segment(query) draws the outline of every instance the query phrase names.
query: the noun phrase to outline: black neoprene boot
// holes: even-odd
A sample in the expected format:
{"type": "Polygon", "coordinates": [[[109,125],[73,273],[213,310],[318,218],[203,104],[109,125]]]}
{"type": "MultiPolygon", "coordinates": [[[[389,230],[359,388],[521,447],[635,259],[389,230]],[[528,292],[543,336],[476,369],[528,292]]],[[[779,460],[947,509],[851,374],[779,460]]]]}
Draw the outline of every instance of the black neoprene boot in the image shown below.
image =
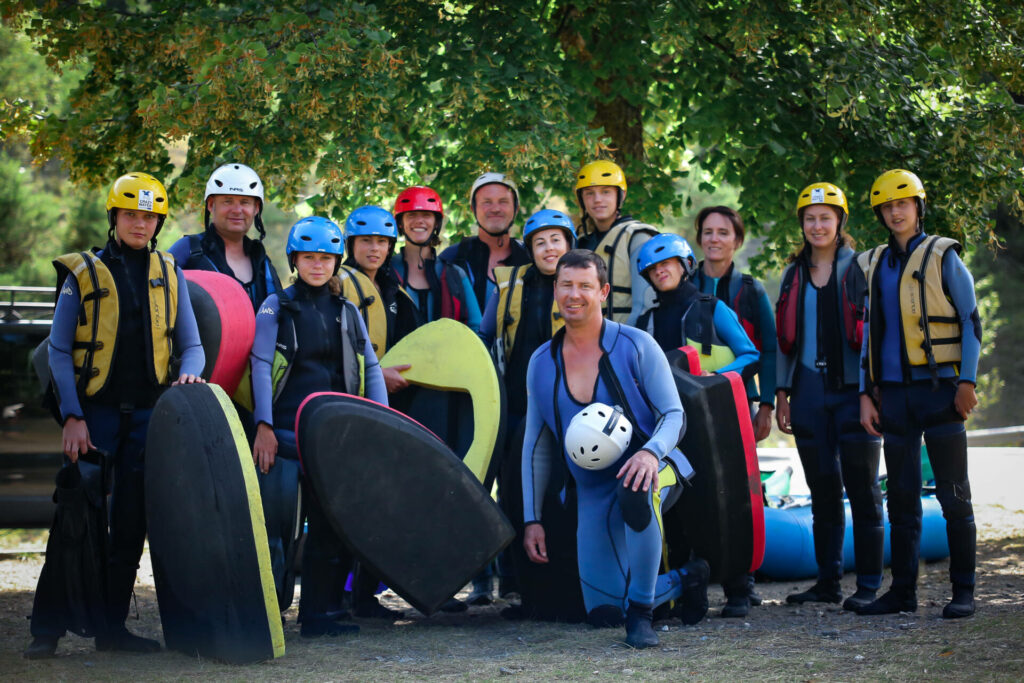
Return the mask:
{"type": "Polygon", "coordinates": [[[842,599],[839,582],[826,582],[820,580],[807,590],[798,593],[787,595],[786,602],[790,604],[803,604],[808,602],[839,603],[842,599]]]}
{"type": "Polygon", "coordinates": [[[685,564],[680,572],[683,588],[679,602],[680,606],[679,616],[684,625],[694,625],[701,621],[707,613],[708,607],[708,600],[707,593],[710,570],[708,563],[702,559],[698,558],[685,564]]]}
{"type": "Polygon", "coordinates": [[[874,601],[878,591],[862,587],[858,587],[855,593],[849,597],[843,602],[843,610],[855,612],[874,601]]]}
{"type": "Polygon", "coordinates": [[[54,637],[40,636],[34,638],[28,647],[24,650],[23,655],[25,659],[44,659],[54,657],[59,638],[54,637]]]}
{"type": "Polygon", "coordinates": [[[357,625],[352,623],[335,621],[336,620],[324,617],[307,617],[303,619],[300,631],[300,635],[305,638],[324,637],[333,637],[346,634],[357,634],[361,628],[357,625]]]}
{"type": "Polygon", "coordinates": [[[116,651],[140,654],[152,654],[160,651],[161,647],[158,641],[146,638],[132,634],[123,626],[113,628],[109,633],[95,638],[95,646],[98,651],[116,651]]]}
{"type": "Polygon", "coordinates": [[[727,600],[726,604],[721,611],[720,616],[724,618],[741,618],[748,615],[751,604],[750,598],[752,578],[749,574],[744,574],[722,582],[722,587],[727,600]]]}
{"type": "Polygon", "coordinates": [[[958,585],[954,584],[952,600],[943,608],[942,616],[946,619],[963,618],[973,615],[975,611],[974,596],[974,586],[962,585],[958,585]]]}
{"type": "Polygon", "coordinates": [[[894,614],[902,612],[913,612],[917,611],[916,589],[907,587],[893,587],[877,599],[855,610],[858,615],[875,615],[894,614]]]}
{"type": "Polygon", "coordinates": [[[630,601],[626,614],[626,643],[633,648],[640,649],[648,648],[657,646],[660,642],[652,626],[652,612],[653,606],[649,604],[640,604],[630,601]]]}

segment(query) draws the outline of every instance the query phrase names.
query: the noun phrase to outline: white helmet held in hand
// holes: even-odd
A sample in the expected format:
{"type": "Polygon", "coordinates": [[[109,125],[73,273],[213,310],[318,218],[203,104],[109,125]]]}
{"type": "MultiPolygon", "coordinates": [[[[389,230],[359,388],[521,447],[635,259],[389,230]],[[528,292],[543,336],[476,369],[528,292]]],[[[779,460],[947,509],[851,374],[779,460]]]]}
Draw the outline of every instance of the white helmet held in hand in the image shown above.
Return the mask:
{"type": "Polygon", "coordinates": [[[575,415],[571,421],[565,435],[566,450],[573,462],[584,469],[593,470],[605,469],[617,461],[628,448],[632,435],[633,427],[619,406],[611,407],[602,403],[597,402],[588,406],[575,415]]]}

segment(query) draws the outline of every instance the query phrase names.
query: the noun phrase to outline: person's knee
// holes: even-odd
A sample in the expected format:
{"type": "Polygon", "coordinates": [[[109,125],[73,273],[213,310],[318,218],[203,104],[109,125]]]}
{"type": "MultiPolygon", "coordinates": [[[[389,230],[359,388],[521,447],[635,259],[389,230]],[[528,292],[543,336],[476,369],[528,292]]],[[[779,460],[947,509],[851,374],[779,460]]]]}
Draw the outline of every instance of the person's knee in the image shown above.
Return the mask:
{"type": "Polygon", "coordinates": [[[973,516],[970,485],[968,480],[955,481],[939,480],[936,483],[936,496],[942,508],[944,517],[949,521],[956,521],[965,519],[973,516]]]}
{"type": "Polygon", "coordinates": [[[628,527],[637,532],[645,530],[651,522],[653,516],[650,491],[634,491],[629,487],[618,486],[618,500],[624,521],[628,527]]]}

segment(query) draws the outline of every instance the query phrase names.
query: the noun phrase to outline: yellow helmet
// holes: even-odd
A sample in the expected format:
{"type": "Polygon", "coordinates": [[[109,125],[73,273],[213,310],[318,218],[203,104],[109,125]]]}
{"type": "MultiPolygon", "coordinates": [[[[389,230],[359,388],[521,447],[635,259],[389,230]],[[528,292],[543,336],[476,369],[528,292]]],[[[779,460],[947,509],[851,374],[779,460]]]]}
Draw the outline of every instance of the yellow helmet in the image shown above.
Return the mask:
{"type": "Polygon", "coordinates": [[[919,199],[922,206],[927,197],[922,183],[918,176],[912,172],[902,169],[893,169],[885,172],[874,181],[870,193],[870,204],[872,208],[876,208],[883,204],[896,199],[913,197],[919,199]]]}
{"type": "Polygon", "coordinates": [[[807,186],[799,193],[796,208],[798,217],[802,208],[812,205],[821,204],[831,205],[842,209],[844,219],[849,214],[848,203],[844,193],[838,186],[827,182],[818,182],[807,186]]]}
{"type": "Polygon", "coordinates": [[[622,169],[616,164],[610,161],[599,160],[589,163],[582,167],[577,175],[575,190],[578,194],[581,189],[594,186],[616,186],[625,193],[627,189],[627,183],[622,169]]]}
{"type": "Polygon", "coordinates": [[[160,181],[151,175],[140,172],[133,172],[123,175],[115,180],[108,193],[106,208],[108,212],[115,208],[138,210],[143,210],[166,216],[168,212],[168,202],[166,190],[160,181]]]}

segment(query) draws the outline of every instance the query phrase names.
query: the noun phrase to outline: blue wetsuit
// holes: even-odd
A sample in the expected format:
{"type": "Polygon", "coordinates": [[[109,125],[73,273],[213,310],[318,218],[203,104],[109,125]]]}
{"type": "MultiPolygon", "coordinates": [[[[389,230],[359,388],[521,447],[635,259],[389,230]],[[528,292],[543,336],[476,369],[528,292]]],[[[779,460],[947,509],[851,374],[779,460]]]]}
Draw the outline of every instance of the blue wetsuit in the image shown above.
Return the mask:
{"type": "MultiPolygon", "coordinates": [[[[448,247],[440,253],[439,260],[445,263],[458,265],[468,277],[477,301],[478,310],[483,310],[490,295],[497,289],[497,285],[488,275],[490,249],[477,237],[465,237],[459,242],[448,247]]],[[[505,266],[527,265],[533,262],[529,251],[520,241],[509,236],[511,251],[510,255],[497,265],[505,266]]]]}
{"type": "Polygon", "coordinates": [[[168,249],[168,253],[174,256],[179,266],[184,269],[215,271],[231,276],[240,284],[252,303],[254,311],[265,298],[281,289],[280,281],[261,241],[253,240],[247,237],[243,237],[243,249],[251,259],[253,275],[251,282],[243,282],[236,277],[226,260],[224,242],[211,224],[203,233],[183,236],[168,249]]]}
{"type": "Polygon", "coordinates": [[[936,493],[946,519],[950,553],[950,578],[954,586],[975,586],[976,529],[967,470],[967,445],[964,419],[952,408],[959,382],[975,383],[982,336],[972,276],[954,249],[945,250],[941,266],[943,288],[955,308],[960,327],[961,363],[937,366],[935,383],[927,365],[911,366],[907,360],[901,322],[899,283],[909,256],[927,236],[922,232],[910,240],[904,253],[893,239],[881,254],[871,282],[871,301],[882,302],[879,311],[866,310],[864,338],[879,347],[880,377],[867,377],[869,343],[863,344],[860,380],[862,392],[872,385],[879,389],[879,413],[888,477],[888,505],[891,533],[893,589],[912,591],[916,588],[922,515],[921,500],[921,441],[923,436],[935,477],[936,493]]]}
{"type": "Polygon", "coordinates": [[[576,482],[578,501],[578,562],[586,611],[608,604],[624,610],[629,602],[654,606],[678,597],[682,588],[678,572],[658,576],[662,545],[660,515],[663,502],[670,499],[680,486],[665,485],[658,493],[627,490],[615,476],[624,463],[639,449],[648,450],[661,460],[659,480],[671,484],[679,473],[690,476],[689,464],[676,447],[685,428],[685,418],[666,358],[654,339],[642,331],[604,320],[600,341],[604,354],[593,395],[585,403],[570,395],[561,352],[564,331],[538,348],[530,362],[527,382],[529,395],[522,463],[525,524],[541,523],[541,504],[550,474],[563,458],[576,482]],[[604,470],[594,471],[580,468],[564,455],[564,431],[575,414],[594,401],[623,405],[634,426],[634,441],[619,460],[604,470]]]}
{"type": "MultiPolygon", "coordinates": [[[[641,313],[637,320],[637,327],[645,330],[654,337],[664,351],[677,349],[687,344],[687,337],[697,342],[702,340],[701,317],[703,304],[698,290],[689,282],[682,282],[675,290],[658,293],[655,307],[641,313]]],[[[731,350],[735,358],[732,362],[716,370],[719,374],[732,371],[743,374],[745,369],[759,361],[759,353],[740,323],[735,313],[718,299],[711,297],[712,312],[710,322],[713,328],[710,338],[721,342],[731,350]]]]}
{"type": "Polygon", "coordinates": [[[402,250],[392,256],[390,263],[393,270],[403,284],[420,313],[420,319],[425,322],[431,322],[441,318],[444,305],[441,300],[445,290],[449,291],[453,300],[450,304],[453,308],[457,306],[461,309],[458,315],[453,317],[477,332],[481,322],[481,309],[473,292],[472,283],[463,269],[455,265],[431,258],[424,261],[429,285],[429,290],[415,290],[408,285],[407,268],[402,250]],[[444,279],[454,274],[456,287],[447,286],[444,279]]]}
{"type": "Polygon", "coordinates": [[[837,251],[829,281],[822,287],[814,286],[804,257],[786,269],[782,281],[786,283],[793,268],[799,269],[797,346],[791,354],[778,353],[777,377],[779,388],[787,392],[790,403],[791,427],[812,499],[813,530],[819,585],[837,588],[842,572],[845,527],[844,490],[850,499],[858,588],[876,592],[881,584],[884,529],[882,525],[881,491],[878,483],[879,441],[860,426],[858,393],[859,353],[847,340],[852,334],[843,327],[844,285],[859,289],[850,293],[855,302],[866,292],[853,250],[841,246],[837,251]]]}
{"type": "MultiPolygon", "coordinates": [[[[73,416],[85,420],[91,441],[110,456],[114,471],[110,510],[110,545],[108,551],[108,620],[112,631],[122,627],[127,616],[147,530],[144,497],[144,451],[148,424],[153,406],[162,390],[150,376],[152,361],[147,358],[149,317],[147,301],[149,249],[134,250],[109,242],[98,255],[114,277],[120,307],[115,356],[110,370],[112,377],[106,389],[93,397],[79,396],[76,386],[72,351],[82,300],[76,277],[67,277],[61,285],[54,312],[49,345],[49,368],[54,383],[62,421],[73,416]]],[[[178,284],[177,312],[173,339],[175,352],[181,356],[181,374],[200,375],[206,362],[181,269],[174,269],[178,284]]],[[[32,635],[58,637],[64,634],[63,626],[49,623],[45,616],[33,613],[32,635]]],[[[78,461],[83,476],[94,476],[95,465],[78,461]]]]}
{"type": "Polygon", "coordinates": [[[776,363],[777,345],[774,312],[772,303],[760,282],[749,277],[750,284],[746,285],[744,281],[747,277],[736,269],[735,264],[731,264],[728,272],[723,278],[712,278],[704,274],[702,261],[698,266],[695,283],[701,292],[714,295],[735,311],[742,309],[743,305],[741,289],[749,286],[753,286],[756,306],[755,320],[748,321],[759,331],[761,344],[758,380],[760,388],[752,377],[747,380],[748,397],[762,405],[774,406],[776,389],[776,363]]]}
{"type": "MultiPolygon", "coordinates": [[[[285,580],[295,542],[294,529],[301,528],[301,519],[295,520],[298,489],[301,479],[295,432],[296,411],[306,397],[312,393],[328,391],[358,393],[358,387],[350,387],[340,362],[352,351],[341,328],[341,322],[356,326],[355,339],[362,340],[363,370],[366,398],[388,406],[384,380],[361,316],[353,304],[329,292],[327,286],[311,287],[300,280],[283,292],[293,325],[280,325],[282,309],[281,296],[272,293],[260,306],[256,321],[256,333],[251,358],[256,421],[273,427],[278,443],[278,453],[274,465],[267,474],[260,474],[260,485],[279,605],[286,608],[293,598],[285,580]],[[274,358],[279,346],[288,346],[292,354],[286,373],[274,388],[271,375],[274,358]]],[[[328,620],[328,614],[340,608],[340,590],[352,561],[348,552],[331,528],[320,506],[307,489],[304,498],[309,530],[303,557],[304,583],[299,611],[310,621],[328,620]]]]}

